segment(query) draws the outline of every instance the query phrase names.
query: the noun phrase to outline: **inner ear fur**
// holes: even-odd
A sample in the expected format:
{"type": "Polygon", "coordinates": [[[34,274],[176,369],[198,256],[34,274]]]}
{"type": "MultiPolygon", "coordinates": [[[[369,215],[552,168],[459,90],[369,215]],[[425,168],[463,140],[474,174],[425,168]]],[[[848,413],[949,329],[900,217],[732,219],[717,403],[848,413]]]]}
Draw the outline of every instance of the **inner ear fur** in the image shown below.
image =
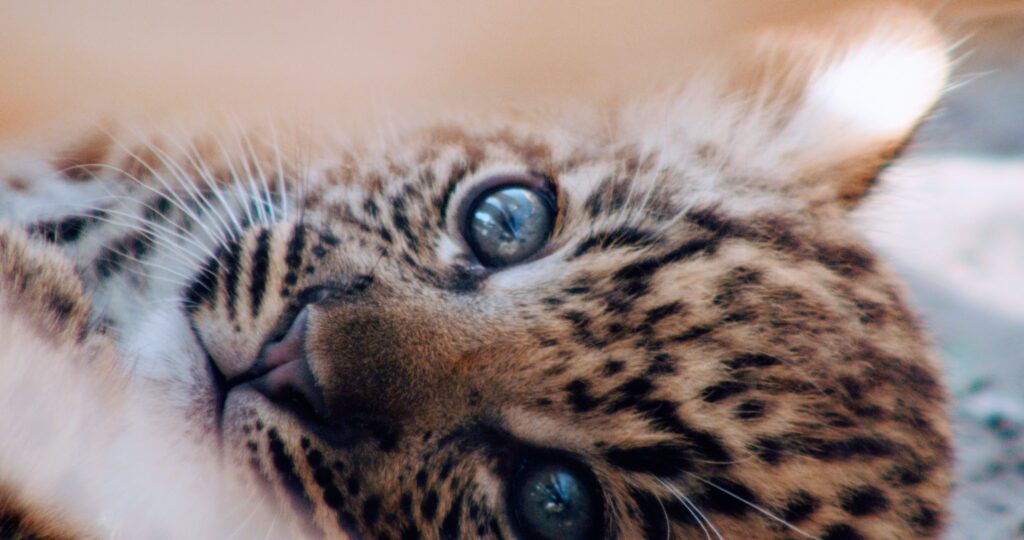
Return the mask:
{"type": "Polygon", "coordinates": [[[752,124],[744,126],[740,118],[736,130],[754,129],[763,131],[754,136],[778,174],[779,188],[788,193],[795,192],[813,204],[835,202],[850,208],[863,198],[874,183],[881,169],[900,153],[923,118],[934,106],[946,85],[949,70],[948,47],[934,23],[922,13],[905,5],[866,5],[786,27],[766,30],[737,52],[725,77],[726,94],[745,103],[752,124]]]}

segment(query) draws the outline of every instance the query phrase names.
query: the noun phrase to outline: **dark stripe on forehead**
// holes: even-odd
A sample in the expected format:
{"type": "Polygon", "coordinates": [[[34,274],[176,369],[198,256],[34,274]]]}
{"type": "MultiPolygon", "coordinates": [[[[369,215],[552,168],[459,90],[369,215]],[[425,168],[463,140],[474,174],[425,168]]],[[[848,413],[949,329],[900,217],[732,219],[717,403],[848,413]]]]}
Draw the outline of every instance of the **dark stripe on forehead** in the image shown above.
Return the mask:
{"type": "Polygon", "coordinates": [[[263,229],[260,233],[257,240],[257,246],[253,256],[250,281],[251,313],[254,318],[258,315],[266,288],[268,276],[270,241],[271,230],[267,229],[263,229]]]}

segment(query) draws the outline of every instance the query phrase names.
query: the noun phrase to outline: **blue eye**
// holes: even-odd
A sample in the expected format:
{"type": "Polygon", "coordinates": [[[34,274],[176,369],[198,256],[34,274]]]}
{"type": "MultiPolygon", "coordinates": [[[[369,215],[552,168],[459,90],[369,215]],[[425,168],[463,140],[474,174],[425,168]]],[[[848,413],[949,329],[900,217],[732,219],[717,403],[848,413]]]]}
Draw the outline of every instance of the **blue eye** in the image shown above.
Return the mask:
{"type": "Polygon", "coordinates": [[[505,185],[487,191],[475,199],[469,208],[465,218],[464,235],[478,259],[486,266],[499,267],[514,264],[527,259],[544,246],[550,236],[555,220],[555,210],[551,195],[545,191],[521,185],[505,185]]]}
{"type": "Polygon", "coordinates": [[[568,540],[596,538],[600,530],[602,505],[593,480],[577,468],[556,461],[529,466],[518,474],[513,486],[510,503],[516,517],[517,525],[526,538],[541,540],[568,540]]]}

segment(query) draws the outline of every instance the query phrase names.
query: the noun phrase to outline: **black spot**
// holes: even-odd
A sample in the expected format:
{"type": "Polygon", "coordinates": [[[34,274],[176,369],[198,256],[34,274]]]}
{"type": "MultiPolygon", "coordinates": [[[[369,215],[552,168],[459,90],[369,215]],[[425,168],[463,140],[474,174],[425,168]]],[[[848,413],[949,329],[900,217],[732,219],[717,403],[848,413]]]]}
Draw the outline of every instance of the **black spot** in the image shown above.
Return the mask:
{"type": "Polygon", "coordinates": [[[224,287],[226,296],[226,302],[229,318],[235,320],[236,310],[237,289],[241,264],[241,256],[242,246],[239,241],[234,240],[228,244],[223,257],[223,266],[225,273],[224,287]]]}
{"type": "Polygon", "coordinates": [[[366,524],[367,525],[371,526],[375,524],[380,514],[380,499],[374,495],[366,499],[363,504],[362,513],[363,519],[366,524]]]}
{"type": "Polygon", "coordinates": [[[668,538],[669,524],[666,518],[666,505],[654,495],[645,491],[635,490],[631,490],[632,497],[639,511],[643,530],[643,537],[648,539],[663,538],[668,538]]]}
{"type": "Polygon", "coordinates": [[[620,179],[606,178],[600,183],[586,200],[584,204],[584,208],[592,218],[596,218],[607,212],[620,209],[628,199],[629,189],[629,182],[620,179]]]}
{"type": "Polygon", "coordinates": [[[698,507],[732,516],[742,516],[752,509],[752,505],[759,505],[758,499],[755,494],[743,484],[724,477],[715,477],[707,479],[707,487],[704,493],[699,496],[697,502],[698,507]]]}
{"type": "Polygon", "coordinates": [[[692,327],[681,333],[668,339],[677,343],[681,343],[695,340],[711,332],[714,328],[704,325],[692,327]]]}
{"type": "Polygon", "coordinates": [[[319,230],[318,233],[319,238],[322,243],[328,246],[333,247],[338,245],[340,241],[336,236],[329,231],[325,230],[319,230]]]}
{"type": "Polygon", "coordinates": [[[682,305],[678,302],[674,302],[659,306],[648,311],[645,318],[645,323],[649,325],[653,326],[665,318],[680,313],[682,310],[682,305]]]}
{"type": "Polygon", "coordinates": [[[923,534],[928,535],[934,534],[941,529],[942,521],[939,512],[930,506],[921,503],[917,512],[915,512],[910,521],[916,532],[919,531],[923,534]]]}
{"type": "Polygon", "coordinates": [[[841,501],[841,505],[844,511],[854,516],[872,515],[887,509],[889,504],[887,499],[883,492],[876,487],[872,486],[864,486],[849,491],[842,496],[841,501]]]}
{"type": "Polygon", "coordinates": [[[722,319],[722,323],[730,323],[745,322],[753,320],[758,316],[755,312],[748,310],[738,310],[727,314],[722,319]]]}
{"type": "Polygon", "coordinates": [[[412,495],[409,491],[404,491],[400,498],[399,505],[401,510],[407,517],[412,518],[412,495]]]}
{"type": "Polygon", "coordinates": [[[803,491],[797,491],[786,503],[786,505],[782,512],[781,516],[787,523],[796,524],[805,520],[818,509],[820,505],[819,501],[807,492],[803,491]]]}
{"type": "Polygon", "coordinates": [[[847,277],[856,277],[872,271],[875,264],[875,259],[866,249],[855,246],[818,246],[816,253],[816,260],[838,274],[847,277]]]}
{"type": "Polygon", "coordinates": [[[650,474],[659,477],[674,477],[691,469],[692,465],[691,455],[685,447],[671,443],[661,443],[653,445],[629,448],[614,447],[607,450],[605,456],[608,462],[612,465],[631,472],[650,474]]]}
{"type": "Polygon", "coordinates": [[[769,465],[774,465],[779,463],[783,457],[784,446],[781,440],[775,437],[764,437],[756,439],[750,449],[755,452],[762,461],[769,465]]]}
{"type": "Polygon", "coordinates": [[[687,211],[685,214],[686,219],[691,223],[707,230],[719,236],[732,236],[741,234],[744,230],[739,224],[721,215],[716,208],[700,208],[687,211]]]}
{"type": "Polygon", "coordinates": [[[594,334],[590,328],[591,320],[585,313],[578,311],[568,311],[561,316],[572,323],[573,329],[573,335],[577,342],[589,348],[602,348],[607,344],[598,339],[594,334]]]}
{"type": "Polygon", "coordinates": [[[122,262],[125,258],[125,254],[114,246],[105,246],[97,256],[94,263],[97,274],[102,278],[108,277],[121,267],[122,262]]]}
{"type": "Polygon", "coordinates": [[[53,293],[47,298],[47,303],[50,309],[57,318],[58,320],[63,321],[72,313],[76,305],[75,301],[59,293],[53,293]]]}
{"type": "Polygon", "coordinates": [[[573,406],[574,411],[582,413],[590,411],[597,407],[603,400],[593,397],[589,392],[589,383],[581,379],[576,379],[566,385],[565,389],[568,394],[566,398],[566,403],[573,406]]]}
{"type": "Polygon", "coordinates": [[[692,428],[684,424],[676,413],[679,404],[666,400],[654,400],[644,399],[633,408],[642,416],[650,421],[654,427],[683,436],[692,449],[698,453],[704,459],[711,462],[724,465],[732,462],[732,457],[718,437],[708,432],[692,428]]]}
{"type": "Polygon", "coordinates": [[[824,532],[825,534],[820,538],[823,540],[864,540],[864,537],[856,529],[849,525],[844,523],[834,524],[827,527],[824,532]]]}
{"type": "Polygon", "coordinates": [[[726,364],[730,369],[734,370],[746,368],[761,368],[773,366],[782,363],[779,359],[770,355],[760,354],[743,354],[727,361],[726,364]]]}
{"type": "MultiPolygon", "coordinates": [[[[294,275],[302,265],[302,254],[305,246],[306,236],[306,228],[304,224],[299,223],[294,226],[292,234],[287,246],[285,261],[290,274],[294,275]]],[[[286,284],[290,286],[296,284],[294,279],[289,283],[286,275],[286,284]]]]}
{"type": "Polygon", "coordinates": [[[432,521],[436,515],[439,501],[437,492],[433,490],[430,490],[421,502],[420,509],[423,518],[428,522],[432,521]]]}
{"type": "Polygon", "coordinates": [[[215,294],[219,277],[219,259],[215,257],[211,257],[204,264],[197,275],[186,289],[184,296],[184,307],[190,314],[203,305],[211,301],[215,294]]]}
{"type": "Polygon", "coordinates": [[[89,226],[96,221],[105,217],[107,212],[100,210],[95,210],[84,216],[74,216],[65,218],[58,221],[47,221],[36,223],[29,228],[30,234],[41,236],[44,240],[54,243],[74,242],[79,239],[89,226]]]}
{"type": "Polygon", "coordinates": [[[623,361],[615,360],[608,360],[602,368],[602,374],[605,376],[612,376],[619,373],[623,371],[625,364],[623,361]]]}
{"type": "Polygon", "coordinates": [[[455,539],[459,538],[462,508],[462,496],[457,496],[442,521],[439,532],[442,539],[455,539]]]}
{"type": "Polygon", "coordinates": [[[897,487],[902,486],[909,486],[916,485],[924,481],[926,473],[923,467],[916,465],[910,465],[908,466],[896,466],[887,473],[886,478],[892,484],[897,487]]]}
{"type": "Polygon", "coordinates": [[[457,293],[469,293],[479,290],[481,283],[487,274],[473,267],[459,264],[453,266],[443,273],[441,280],[440,287],[457,293]]]}
{"type": "Polygon", "coordinates": [[[656,235],[648,231],[641,230],[631,227],[620,227],[612,230],[593,233],[581,242],[571,256],[570,260],[594,251],[603,251],[615,248],[634,248],[655,245],[658,241],[656,235]]]}
{"type": "Polygon", "coordinates": [[[360,493],[361,487],[360,483],[358,479],[355,475],[350,475],[346,481],[346,489],[351,495],[356,496],[360,493]]]}
{"type": "Polygon", "coordinates": [[[135,260],[139,260],[145,257],[149,252],[153,246],[152,234],[147,230],[136,232],[124,238],[122,242],[126,246],[127,250],[135,260]]]}
{"type": "Polygon", "coordinates": [[[793,441],[799,443],[797,447],[801,453],[825,461],[837,461],[860,457],[871,458],[879,458],[892,456],[895,452],[895,445],[886,439],[862,436],[836,440],[825,440],[808,437],[802,437],[797,435],[793,441]]]}
{"type": "Polygon", "coordinates": [[[256,249],[253,255],[250,280],[251,313],[253,318],[257,317],[261,306],[266,288],[268,276],[270,239],[270,229],[263,229],[258,236],[256,249]]]}
{"type": "Polygon", "coordinates": [[[446,459],[441,468],[438,475],[439,480],[443,481],[447,479],[453,470],[454,464],[453,460],[449,457],[450,458],[446,459]]]}
{"type": "Polygon", "coordinates": [[[636,406],[653,391],[654,386],[649,379],[641,377],[635,377],[630,379],[613,390],[612,394],[618,397],[605,408],[607,412],[611,413],[615,412],[636,406]]]}
{"type": "Polygon", "coordinates": [[[711,403],[717,402],[726,399],[735,395],[743,393],[749,390],[749,385],[745,383],[737,381],[722,381],[717,384],[704,388],[700,394],[701,398],[706,402],[711,403]]]}
{"type": "Polygon", "coordinates": [[[741,403],[734,409],[734,415],[737,419],[744,420],[751,420],[759,418],[763,416],[766,408],[766,404],[763,400],[751,399],[741,403]]]}
{"type": "Polygon", "coordinates": [[[305,515],[311,511],[312,506],[304,487],[302,481],[295,471],[294,461],[285,448],[275,428],[268,431],[268,448],[271,454],[273,463],[282,484],[292,496],[291,500],[295,510],[305,515]]]}
{"type": "Polygon", "coordinates": [[[704,253],[712,253],[717,247],[717,239],[694,239],[686,242],[668,253],[658,257],[644,259],[630,264],[621,268],[614,273],[612,278],[617,281],[643,281],[648,279],[662,267],[688,259],[704,253]]]}

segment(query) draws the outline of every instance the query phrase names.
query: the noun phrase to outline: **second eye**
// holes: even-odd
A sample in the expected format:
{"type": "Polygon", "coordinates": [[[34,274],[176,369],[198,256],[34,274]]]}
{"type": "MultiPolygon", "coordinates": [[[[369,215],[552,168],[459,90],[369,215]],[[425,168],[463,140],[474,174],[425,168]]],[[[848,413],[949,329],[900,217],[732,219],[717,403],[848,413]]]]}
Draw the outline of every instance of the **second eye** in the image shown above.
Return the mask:
{"type": "Polygon", "coordinates": [[[502,267],[521,262],[536,253],[547,241],[554,226],[555,212],[553,198],[549,192],[518,184],[509,184],[490,189],[478,196],[469,207],[464,220],[464,235],[475,255],[485,266],[502,267]]]}

